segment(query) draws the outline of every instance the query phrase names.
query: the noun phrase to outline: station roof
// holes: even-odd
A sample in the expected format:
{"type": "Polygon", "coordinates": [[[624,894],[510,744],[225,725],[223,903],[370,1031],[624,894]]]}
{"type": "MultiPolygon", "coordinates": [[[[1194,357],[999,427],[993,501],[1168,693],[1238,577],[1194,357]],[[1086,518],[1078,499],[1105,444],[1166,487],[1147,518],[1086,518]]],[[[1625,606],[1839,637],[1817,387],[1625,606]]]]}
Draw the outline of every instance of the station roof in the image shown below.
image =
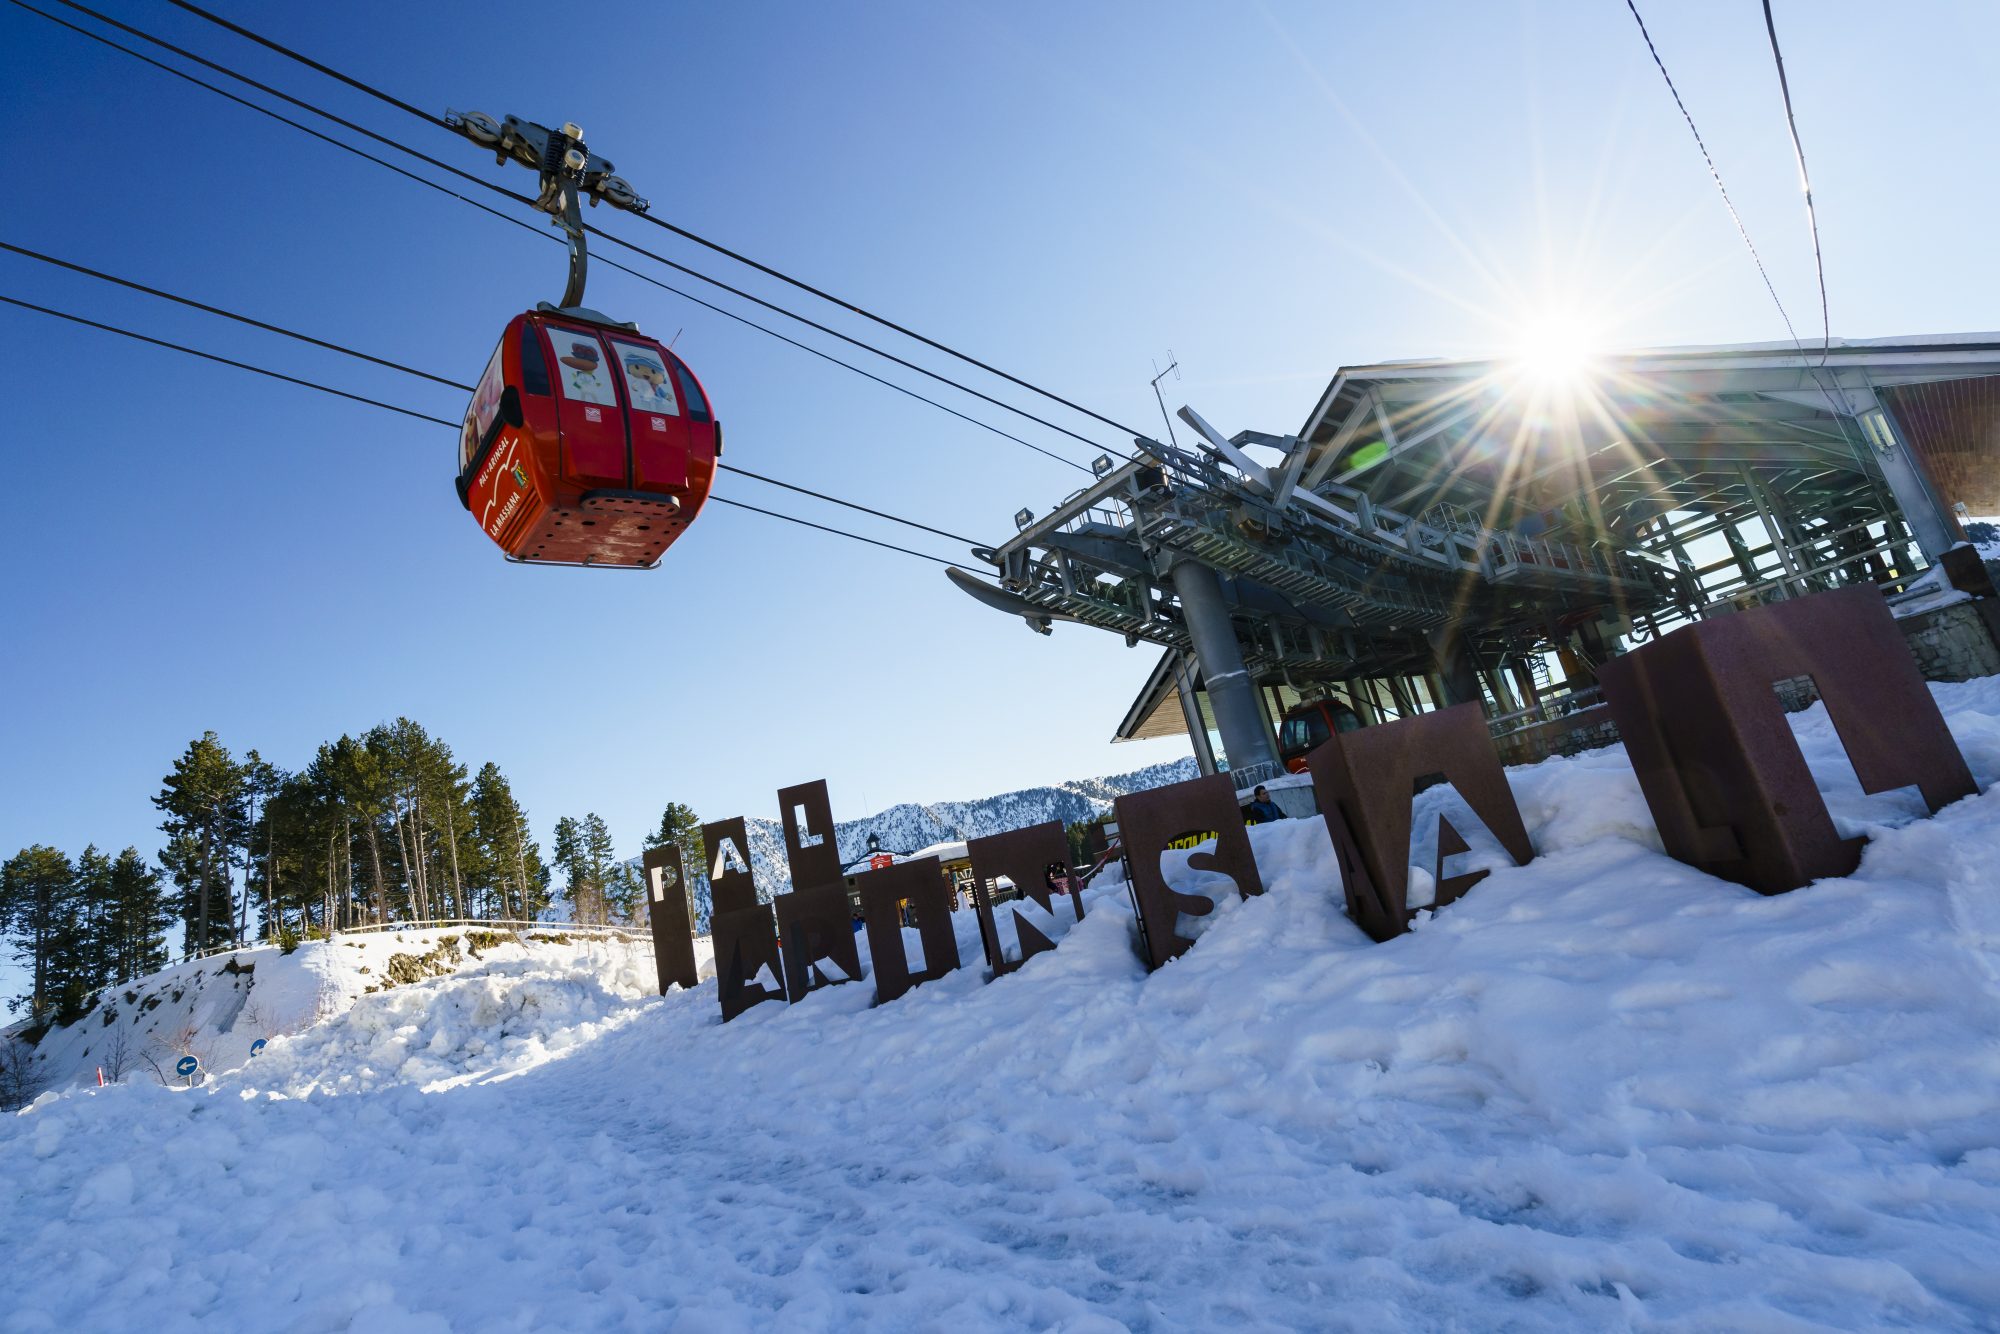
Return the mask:
{"type": "Polygon", "coordinates": [[[1504,524],[1586,493],[1594,498],[1604,531],[1616,533],[1672,509],[1714,509],[1739,501],[1746,468],[1800,501],[1849,489],[1872,470],[1857,422],[1872,401],[1890,406],[1943,487],[1980,514],[2000,507],[2000,332],[1832,341],[1827,348],[1785,342],[1635,350],[1603,354],[1559,380],[1500,359],[1421,359],[1342,368],[1314,405],[1287,465],[1308,489],[1328,480],[1362,488],[1382,503],[1419,513],[1438,503],[1457,504],[1504,524]]]}

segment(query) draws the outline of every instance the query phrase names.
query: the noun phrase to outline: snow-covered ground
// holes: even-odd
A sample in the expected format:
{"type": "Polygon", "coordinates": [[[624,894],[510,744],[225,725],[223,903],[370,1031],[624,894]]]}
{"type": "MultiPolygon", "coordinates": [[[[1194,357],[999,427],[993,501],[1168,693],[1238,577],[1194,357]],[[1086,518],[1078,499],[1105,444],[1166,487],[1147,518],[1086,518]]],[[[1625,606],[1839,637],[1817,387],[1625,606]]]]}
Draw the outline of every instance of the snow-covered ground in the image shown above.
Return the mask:
{"type": "MultiPolygon", "coordinates": [[[[1858,874],[1769,900],[1666,859],[1617,749],[1511,771],[1539,858],[1500,870],[1409,936],[1376,946],[1344,919],[1323,826],[1296,820],[1252,829],[1267,895],[1222,904],[1189,954],[1151,977],[1136,963],[1122,890],[1106,886],[1059,950],[985,985],[969,913],[959,923],[967,970],[878,1009],[860,983],[718,1024],[712,988],[636,1000],[583,961],[503,960],[371,996],[192,1092],[145,1081],[51,1098],[0,1125],[0,1234],[10,1246],[0,1329],[599,1330],[859,1329],[1986,1329],[2000,1312],[2000,789],[1924,818],[1907,793],[1863,798],[1817,705],[1796,726],[1838,817],[1873,836],[1858,874]]],[[[1935,687],[1980,782],[2000,778],[2000,681],[1935,687]]]]}
{"type": "MultiPolygon", "coordinates": [[[[133,983],[107,989],[79,1022],[50,1032],[35,1049],[33,1071],[50,1089],[97,1082],[99,1071],[112,1083],[172,1071],[182,1056],[195,1055],[204,1078],[239,1068],[251,1058],[255,1043],[299,1033],[346,1010],[360,997],[408,983],[408,978],[468,970],[498,972],[527,963],[577,972],[598,980],[607,993],[634,999],[657,988],[650,941],[627,939],[615,933],[553,925],[519,930],[456,927],[355,932],[304,944],[288,955],[275,946],[253,947],[185,962],[133,983]]],[[[712,971],[712,954],[705,939],[697,942],[698,963],[712,971]]]]}

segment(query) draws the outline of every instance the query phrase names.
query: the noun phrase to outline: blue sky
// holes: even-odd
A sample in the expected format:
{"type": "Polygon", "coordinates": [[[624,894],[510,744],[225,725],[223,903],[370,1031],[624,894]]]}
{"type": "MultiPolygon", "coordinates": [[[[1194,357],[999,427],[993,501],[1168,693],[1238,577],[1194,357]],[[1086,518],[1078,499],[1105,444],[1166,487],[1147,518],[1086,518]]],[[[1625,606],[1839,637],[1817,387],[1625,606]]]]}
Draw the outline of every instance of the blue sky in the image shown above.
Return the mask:
{"type": "MultiPolygon", "coordinates": [[[[1166,388],[1224,429],[1295,430],[1339,364],[1496,349],[1549,305],[1582,311],[1616,344],[1768,340],[1784,332],[1622,3],[1346,5],[799,4],[431,7],[361,3],[227,11],[419,104],[578,122],[661,214],[1143,428],[1159,429],[1147,378],[1171,346],[1186,377],[1166,388]]],[[[507,566],[455,501],[454,433],[4,308],[0,347],[13,373],[0,530],[7,651],[0,659],[0,843],[158,847],[151,793],[184,743],[205,729],[292,768],[321,740],[404,714],[511,775],[543,838],[558,815],[599,811],[628,851],[671,799],[714,817],[774,814],[777,786],[826,776],[837,816],[1141,766],[1185,747],[1105,744],[1156,652],[1073,626],[1045,639],[953,592],[937,567],[716,508],[647,576],[507,566]]],[[[0,94],[23,153],[5,238],[470,381],[508,316],[561,289],[561,250],[12,8],[0,13],[0,94]]],[[[2000,83],[2000,11],[1987,4],[1788,3],[1778,13],[1820,210],[1835,332],[1863,336],[1996,327],[1990,89],[2000,83]]],[[[708,384],[736,463],[985,537],[1073,490],[1079,475],[601,266],[588,303],[670,338],[708,384]]],[[[1679,0],[1646,16],[1801,332],[1818,327],[1810,249],[1758,6],[1679,0]]],[[[0,254],[0,290],[456,418],[463,396],[0,254]]],[[[156,2],[103,0],[113,12],[509,185],[528,189],[529,174],[156,2]]],[[[599,210],[600,224],[762,293],[777,288],[650,227],[599,210]]],[[[811,503],[732,478],[719,492],[845,524],[811,503]]],[[[1117,434],[1006,393],[1109,444],[1117,434]]]]}

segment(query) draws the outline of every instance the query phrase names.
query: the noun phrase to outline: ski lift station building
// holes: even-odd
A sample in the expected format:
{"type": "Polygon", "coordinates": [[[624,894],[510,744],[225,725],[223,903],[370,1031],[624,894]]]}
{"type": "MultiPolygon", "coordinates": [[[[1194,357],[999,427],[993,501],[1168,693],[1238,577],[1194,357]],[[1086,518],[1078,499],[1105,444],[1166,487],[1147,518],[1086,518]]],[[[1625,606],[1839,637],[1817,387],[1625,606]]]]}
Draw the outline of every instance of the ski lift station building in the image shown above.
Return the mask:
{"type": "Polygon", "coordinates": [[[1093,626],[1164,650],[1116,738],[1189,734],[1204,771],[1232,770],[1243,787],[1278,770],[1277,723],[1303,702],[1324,699],[1350,707],[1365,722],[1478,699],[1503,739],[1524,740],[1590,699],[1596,662],[1689,621],[1767,601],[1864,581],[1903,597],[1964,539],[1963,519],[2000,511],[2000,333],[1832,341],[1824,350],[1786,342],[1613,353],[1559,370],[1493,360],[1406,360],[1339,369],[1295,435],[1242,430],[1225,437],[1188,406],[1178,413],[1196,434],[1192,449],[1141,438],[1129,460],[1097,459],[1093,483],[1039,514],[1024,507],[1012,538],[989,552],[998,586],[948,572],[965,592],[1047,634],[1058,620],[1093,626]]]}

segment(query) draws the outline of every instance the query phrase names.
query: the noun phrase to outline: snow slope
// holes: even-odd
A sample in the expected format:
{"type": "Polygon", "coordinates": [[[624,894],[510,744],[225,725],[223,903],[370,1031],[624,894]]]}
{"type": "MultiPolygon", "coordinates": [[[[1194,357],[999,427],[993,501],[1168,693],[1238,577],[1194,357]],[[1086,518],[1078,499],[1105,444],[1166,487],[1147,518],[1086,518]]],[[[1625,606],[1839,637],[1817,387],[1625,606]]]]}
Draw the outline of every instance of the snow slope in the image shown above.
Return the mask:
{"type": "MultiPolygon", "coordinates": [[[[186,962],[101,994],[97,1004],[75,1024],[49,1032],[34,1050],[34,1070],[49,1088],[95,1083],[98,1070],[110,1081],[152,1076],[155,1066],[171,1072],[180,1056],[194,1054],[209,1075],[243,1066],[255,1042],[297,1033],[345,1010],[358,998],[394,984],[398,955],[416,961],[423,972],[477,971],[531,960],[579,971],[600,981],[606,993],[632,998],[657,988],[650,942],[625,940],[610,932],[528,931],[476,931],[457,927],[344,934],[332,942],[308,941],[288,956],[274,946],[254,947],[186,962]]],[[[713,969],[705,940],[697,943],[701,963],[713,969]]]]}
{"type": "MultiPolygon", "coordinates": [[[[863,1329],[1994,1329],[2000,1314],[2000,789],[1922,819],[1905,793],[1863,798],[1818,706],[1794,724],[1833,807],[1874,837],[1857,875],[1768,900],[1664,858],[1634,780],[1615,749],[1511,772],[1539,858],[1502,869],[1411,935],[1375,946],[1344,919],[1323,826],[1297,820],[1252,829],[1268,894],[1244,903],[1226,895],[1193,951],[1151,977],[1137,965],[1121,891],[1103,888],[1059,951],[984,985],[970,917],[959,922],[968,969],[880,1009],[854,984],[718,1025],[712,989],[633,1001],[579,965],[527,959],[376,994],[192,1092],[144,1082],[48,1099],[0,1125],[0,1234],[12,1243],[0,1329],[602,1330],[863,1329]]],[[[2000,681],[1934,688],[1982,784],[2000,778],[2000,681]]]]}

